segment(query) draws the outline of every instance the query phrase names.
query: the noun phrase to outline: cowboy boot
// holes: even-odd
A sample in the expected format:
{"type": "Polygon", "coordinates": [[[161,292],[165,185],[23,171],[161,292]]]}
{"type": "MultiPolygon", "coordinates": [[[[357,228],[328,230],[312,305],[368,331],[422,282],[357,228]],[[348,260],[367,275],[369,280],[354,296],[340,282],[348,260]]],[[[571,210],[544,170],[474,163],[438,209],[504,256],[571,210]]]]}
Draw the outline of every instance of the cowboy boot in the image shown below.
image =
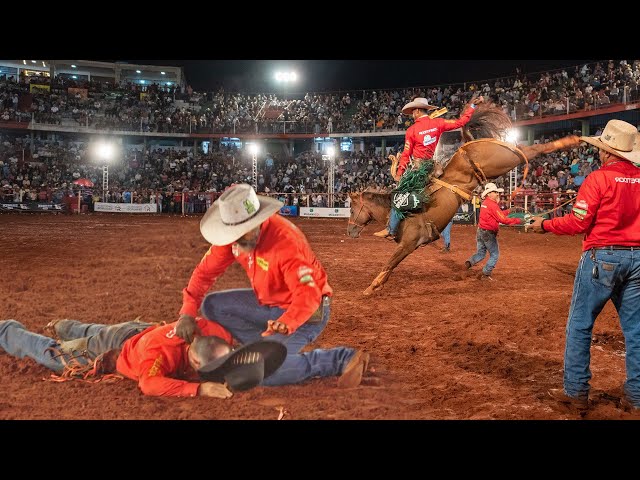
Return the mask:
{"type": "Polygon", "coordinates": [[[59,349],[64,353],[72,355],[81,353],[87,350],[88,346],[88,337],[81,338],[65,341],[59,342],[59,349]]]}

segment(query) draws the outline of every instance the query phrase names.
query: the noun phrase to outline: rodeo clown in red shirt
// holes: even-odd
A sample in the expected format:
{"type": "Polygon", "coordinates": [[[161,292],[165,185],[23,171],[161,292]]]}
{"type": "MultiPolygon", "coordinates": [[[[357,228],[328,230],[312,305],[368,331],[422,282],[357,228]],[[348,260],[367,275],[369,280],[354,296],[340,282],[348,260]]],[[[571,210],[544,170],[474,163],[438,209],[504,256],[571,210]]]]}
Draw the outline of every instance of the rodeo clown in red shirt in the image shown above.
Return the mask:
{"type": "Polygon", "coordinates": [[[225,191],[206,213],[200,224],[201,234],[212,245],[193,272],[187,287],[183,291],[183,303],[176,333],[189,343],[198,327],[194,320],[200,305],[203,316],[222,325],[241,343],[250,343],[265,337],[278,341],[286,346],[288,354],[282,366],[261,384],[270,386],[298,383],[310,378],[340,375],[338,387],[353,387],[359,385],[368,363],[369,354],[352,348],[340,347],[299,353],[302,348],[312,341],[323,331],[329,319],[332,291],[324,269],[314,254],[303,233],[291,222],[277,214],[283,203],[265,196],[258,196],[250,185],[238,184],[225,191]],[[248,275],[252,288],[219,291],[204,295],[233,262],[238,262],[248,275]]]}
{"type": "Polygon", "coordinates": [[[477,244],[477,250],[475,254],[468,259],[465,263],[466,268],[469,269],[484,259],[488,250],[489,254],[489,258],[478,277],[480,279],[492,280],[491,274],[497,263],[499,256],[499,248],[497,238],[500,224],[517,225],[522,223],[521,218],[508,218],[509,210],[501,210],[499,203],[499,194],[504,192],[504,188],[498,188],[495,183],[487,183],[481,195],[484,200],[480,209],[480,217],[476,236],[477,244]]]}
{"type": "Polygon", "coordinates": [[[629,123],[615,119],[608,122],[600,137],[581,137],[582,140],[598,148],[601,168],[589,174],[582,184],[571,212],[567,216],[550,219],[535,217],[530,227],[538,233],[551,232],[558,235],[584,234],[582,255],[576,273],[566,331],[563,388],[548,391],[554,399],[582,410],[587,410],[590,387],[590,350],[594,321],[610,298],[619,314],[621,328],[625,338],[627,379],[624,385],[624,395],[620,403],[623,408],[640,412],[640,140],[637,128],[629,123]]]}
{"type": "MultiPolygon", "coordinates": [[[[403,107],[402,113],[413,117],[415,123],[407,129],[405,136],[405,143],[397,171],[397,177],[401,177],[407,170],[411,160],[414,168],[418,168],[423,161],[432,159],[442,133],[462,127],[468,123],[477,105],[481,104],[484,100],[482,96],[473,99],[469,105],[458,119],[451,120],[439,118],[429,118],[428,111],[438,109],[433,105],[429,104],[426,98],[419,97],[410,102],[403,107]]],[[[380,237],[392,238],[396,235],[401,219],[397,214],[394,208],[392,208],[387,228],[373,234],[380,237]]]]}

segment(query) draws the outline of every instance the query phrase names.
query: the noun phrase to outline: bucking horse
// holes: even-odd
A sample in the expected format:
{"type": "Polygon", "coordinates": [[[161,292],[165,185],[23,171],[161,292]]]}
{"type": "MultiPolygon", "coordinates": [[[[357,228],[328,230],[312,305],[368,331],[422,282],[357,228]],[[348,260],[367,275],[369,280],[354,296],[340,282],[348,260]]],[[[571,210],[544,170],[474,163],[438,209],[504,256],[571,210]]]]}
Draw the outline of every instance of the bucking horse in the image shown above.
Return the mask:
{"type": "MultiPolygon", "coordinates": [[[[462,130],[463,143],[453,155],[438,178],[431,177],[427,186],[429,201],[420,212],[410,214],[400,225],[395,240],[397,247],[382,270],[363,293],[369,295],[383,287],[393,271],[403,259],[418,248],[439,239],[441,232],[451,220],[462,203],[471,199],[474,189],[505,174],[520,165],[526,164],[538,155],[575,147],[581,142],[578,136],[568,136],[552,142],[527,146],[515,145],[503,141],[511,124],[509,117],[499,108],[491,104],[481,104],[462,130]]],[[[351,208],[347,231],[350,237],[357,238],[365,227],[373,220],[385,225],[390,213],[391,193],[364,192],[350,193],[351,208]]]]}

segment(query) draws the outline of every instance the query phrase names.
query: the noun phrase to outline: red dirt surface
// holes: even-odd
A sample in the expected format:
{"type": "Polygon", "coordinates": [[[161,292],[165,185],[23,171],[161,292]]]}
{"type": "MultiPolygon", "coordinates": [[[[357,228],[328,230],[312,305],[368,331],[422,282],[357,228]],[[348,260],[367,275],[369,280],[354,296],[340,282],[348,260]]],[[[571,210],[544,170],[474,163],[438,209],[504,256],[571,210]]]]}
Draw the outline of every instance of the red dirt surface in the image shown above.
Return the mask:
{"type": "MultiPolygon", "coordinates": [[[[312,347],[352,346],[371,352],[372,357],[364,384],[352,389],[338,389],[336,378],[314,379],[303,384],[281,387],[259,387],[226,400],[202,398],[155,398],[142,395],[133,381],[125,379],[112,384],[58,383],[43,381],[51,372],[28,359],[17,360],[0,351],[0,419],[277,419],[282,410],[286,419],[580,419],[580,415],[557,404],[545,394],[547,389],[562,386],[564,332],[575,270],[581,252],[580,238],[533,234],[503,227],[499,237],[501,254],[491,282],[480,281],[463,269],[463,263],[475,250],[475,226],[454,225],[451,254],[440,254],[441,240],[415,251],[401,263],[381,292],[370,298],[361,295],[394,250],[394,243],[370,235],[382,226],[370,225],[359,240],[346,237],[347,219],[295,219],[326,269],[335,292],[330,323],[312,347]]],[[[64,318],[111,324],[140,317],[145,321],[174,321],[181,304],[181,292],[208,245],[198,232],[200,217],[138,216],[99,214],[75,216],[24,214],[4,214],[0,216],[0,319],[17,319],[39,334],[51,319],[64,318]]],[[[617,407],[625,377],[624,342],[614,307],[609,303],[596,322],[592,350],[592,406],[584,419],[631,419],[635,416],[617,407]]],[[[216,284],[215,290],[250,286],[245,274],[235,263],[216,284]]]]}

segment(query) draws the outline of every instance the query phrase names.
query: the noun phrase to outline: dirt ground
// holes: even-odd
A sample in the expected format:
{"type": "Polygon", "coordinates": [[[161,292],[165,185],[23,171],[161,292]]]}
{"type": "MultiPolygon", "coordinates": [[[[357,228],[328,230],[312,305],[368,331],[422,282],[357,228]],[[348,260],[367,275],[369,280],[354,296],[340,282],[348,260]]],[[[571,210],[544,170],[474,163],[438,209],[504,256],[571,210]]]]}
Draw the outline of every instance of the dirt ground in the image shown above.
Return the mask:
{"type": "MultiPolygon", "coordinates": [[[[347,219],[296,219],[327,271],[335,293],[330,324],[312,346],[323,348],[346,345],[364,349],[373,355],[363,384],[353,389],[338,389],[335,378],[315,379],[299,385],[280,387],[259,387],[226,400],[202,398],[158,398],[143,396],[133,381],[125,379],[112,384],[44,381],[50,372],[29,359],[17,360],[0,351],[0,419],[277,419],[282,410],[286,419],[580,419],[579,413],[565,409],[545,395],[546,389],[562,386],[564,332],[575,270],[581,251],[581,238],[540,235],[503,227],[499,237],[501,254],[491,282],[480,281],[463,270],[463,263],[475,250],[475,226],[454,225],[451,254],[440,254],[441,240],[416,251],[402,262],[381,292],[371,298],[361,295],[393,251],[394,243],[370,235],[381,226],[370,225],[357,240],[346,236],[347,219]]],[[[116,323],[141,316],[143,321],[174,321],[181,304],[181,291],[208,246],[198,231],[200,217],[93,214],[76,216],[40,214],[0,214],[0,319],[17,319],[39,334],[50,319],[71,318],[89,322],[116,323]]],[[[624,342],[614,307],[609,303],[596,323],[592,348],[592,406],[585,419],[630,419],[635,417],[617,407],[625,377],[624,342]]],[[[235,263],[216,284],[215,290],[250,286],[244,272],[235,263]]]]}

